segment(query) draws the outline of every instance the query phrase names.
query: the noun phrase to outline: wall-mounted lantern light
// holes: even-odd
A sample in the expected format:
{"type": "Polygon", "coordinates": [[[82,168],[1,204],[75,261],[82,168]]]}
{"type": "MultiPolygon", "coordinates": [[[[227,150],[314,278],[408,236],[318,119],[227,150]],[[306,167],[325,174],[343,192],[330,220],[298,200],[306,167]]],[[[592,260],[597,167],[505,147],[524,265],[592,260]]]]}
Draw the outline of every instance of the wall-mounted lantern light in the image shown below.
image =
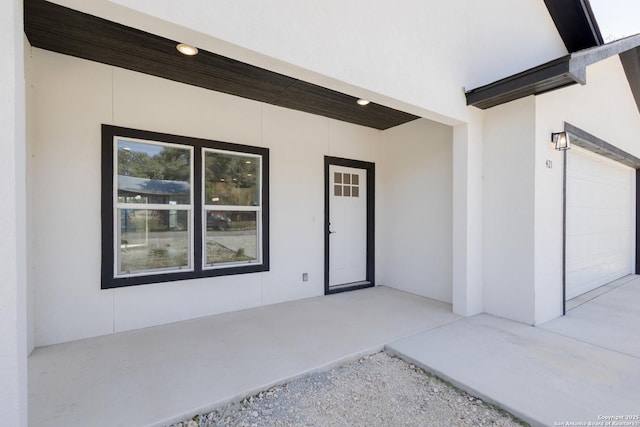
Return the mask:
{"type": "Polygon", "coordinates": [[[569,132],[561,132],[557,133],[552,133],[551,143],[555,144],[555,149],[561,151],[569,150],[571,147],[571,142],[570,140],[572,136],[569,132]]]}

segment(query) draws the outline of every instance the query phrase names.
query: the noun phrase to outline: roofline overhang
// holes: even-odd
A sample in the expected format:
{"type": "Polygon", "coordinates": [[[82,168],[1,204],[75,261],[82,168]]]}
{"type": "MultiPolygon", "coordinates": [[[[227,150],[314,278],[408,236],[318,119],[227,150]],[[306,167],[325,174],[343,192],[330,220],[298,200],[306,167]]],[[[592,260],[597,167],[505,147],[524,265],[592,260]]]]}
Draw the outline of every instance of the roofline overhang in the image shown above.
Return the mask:
{"type": "Polygon", "coordinates": [[[625,71],[640,111],[640,48],[640,34],[632,36],[603,45],[581,50],[522,72],[486,85],[465,92],[467,105],[483,109],[489,108],[528,96],[541,94],[578,83],[582,85],[586,84],[586,67],[615,55],[621,55],[624,64],[627,57],[625,71]]]}
{"type": "Polygon", "coordinates": [[[620,54],[620,58],[628,81],[639,112],[640,112],[640,47],[636,47],[636,48],[628,50],[620,54]]]}
{"type": "Polygon", "coordinates": [[[571,141],[572,145],[580,147],[635,169],[640,169],[640,159],[625,151],[569,123],[565,121],[564,130],[572,135],[571,141]]]}
{"type": "Polygon", "coordinates": [[[588,0],[544,0],[545,4],[563,42],[568,52],[574,52],[596,46],[604,45],[604,41],[592,9],[588,0]]]}

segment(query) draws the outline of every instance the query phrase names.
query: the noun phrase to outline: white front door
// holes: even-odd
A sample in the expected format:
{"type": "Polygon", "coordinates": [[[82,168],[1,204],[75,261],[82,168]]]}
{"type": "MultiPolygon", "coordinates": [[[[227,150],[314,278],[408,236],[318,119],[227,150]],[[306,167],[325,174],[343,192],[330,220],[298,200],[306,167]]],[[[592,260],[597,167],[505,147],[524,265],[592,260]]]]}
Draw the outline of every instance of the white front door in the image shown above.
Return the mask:
{"type": "Polygon", "coordinates": [[[566,186],[566,299],[568,300],[633,272],[635,248],[635,170],[622,164],[574,146],[567,154],[566,186]]]}
{"type": "Polygon", "coordinates": [[[351,286],[364,283],[367,279],[367,170],[330,164],[329,170],[329,288],[334,289],[344,286],[351,286]]]}

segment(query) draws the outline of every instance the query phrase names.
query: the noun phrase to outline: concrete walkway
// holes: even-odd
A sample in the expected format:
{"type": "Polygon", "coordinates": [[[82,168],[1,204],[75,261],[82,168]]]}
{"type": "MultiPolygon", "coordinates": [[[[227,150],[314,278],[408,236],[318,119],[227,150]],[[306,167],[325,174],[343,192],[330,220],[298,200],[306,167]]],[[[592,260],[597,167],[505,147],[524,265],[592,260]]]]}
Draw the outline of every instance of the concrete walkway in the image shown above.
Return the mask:
{"type": "Polygon", "coordinates": [[[452,314],[450,305],[383,287],[257,308],[142,330],[36,349],[29,359],[29,416],[31,426],[159,426],[182,420],[298,376],[335,365],[384,348],[444,378],[475,395],[504,408],[533,425],[555,425],[607,421],[599,417],[640,415],[640,278],[634,277],[568,312],[566,316],[537,328],[487,315],[464,318],[452,314]]]}
{"type": "Polygon", "coordinates": [[[35,427],[63,426],[70,427],[163,426],[195,415],[301,375],[381,350],[389,342],[454,321],[459,317],[451,313],[450,305],[384,287],[377,287],[358,291],[262,307],[163,326],[36,349],[29,359],[29,423],[35,427]]]}
{"type": "MultiPolygon", "coordinates": [[[[568,312],[567,316],[559,318],[540,327],[534,327],[486,315],[462,319],[395,342],[387,346],[387,351],[398,355],[444,378],[475,395],[496,404],[535,426],[574,425],[596,425],[587,422],[606,424],[607,417],[623,416],[640,417],[640,278],[635,278],[568,312]]],[[[630,424],[608,424],[617,425],[640,426],[640,419],[617,419],[630,424]]]]}

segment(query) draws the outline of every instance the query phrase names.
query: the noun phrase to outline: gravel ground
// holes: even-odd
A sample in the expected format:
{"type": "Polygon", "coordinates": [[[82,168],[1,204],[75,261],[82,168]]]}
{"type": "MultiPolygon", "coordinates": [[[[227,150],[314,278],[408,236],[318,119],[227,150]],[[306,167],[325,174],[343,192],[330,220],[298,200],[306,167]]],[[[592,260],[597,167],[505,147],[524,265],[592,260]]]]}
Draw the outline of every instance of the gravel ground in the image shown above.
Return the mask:
{"type": "Polygon", "coordinates": [[[325,372],[312,374],[262,392],[239,402],[235,402],[210,413],[201,415],[171,426],[174,427],[199,427],[222,426],[265,427],[306,426],[330,427],[343,426],[385,426],[521,426],[526,425],[505,412],[467,394],[414,366],[381,352],[325,372]]]}

